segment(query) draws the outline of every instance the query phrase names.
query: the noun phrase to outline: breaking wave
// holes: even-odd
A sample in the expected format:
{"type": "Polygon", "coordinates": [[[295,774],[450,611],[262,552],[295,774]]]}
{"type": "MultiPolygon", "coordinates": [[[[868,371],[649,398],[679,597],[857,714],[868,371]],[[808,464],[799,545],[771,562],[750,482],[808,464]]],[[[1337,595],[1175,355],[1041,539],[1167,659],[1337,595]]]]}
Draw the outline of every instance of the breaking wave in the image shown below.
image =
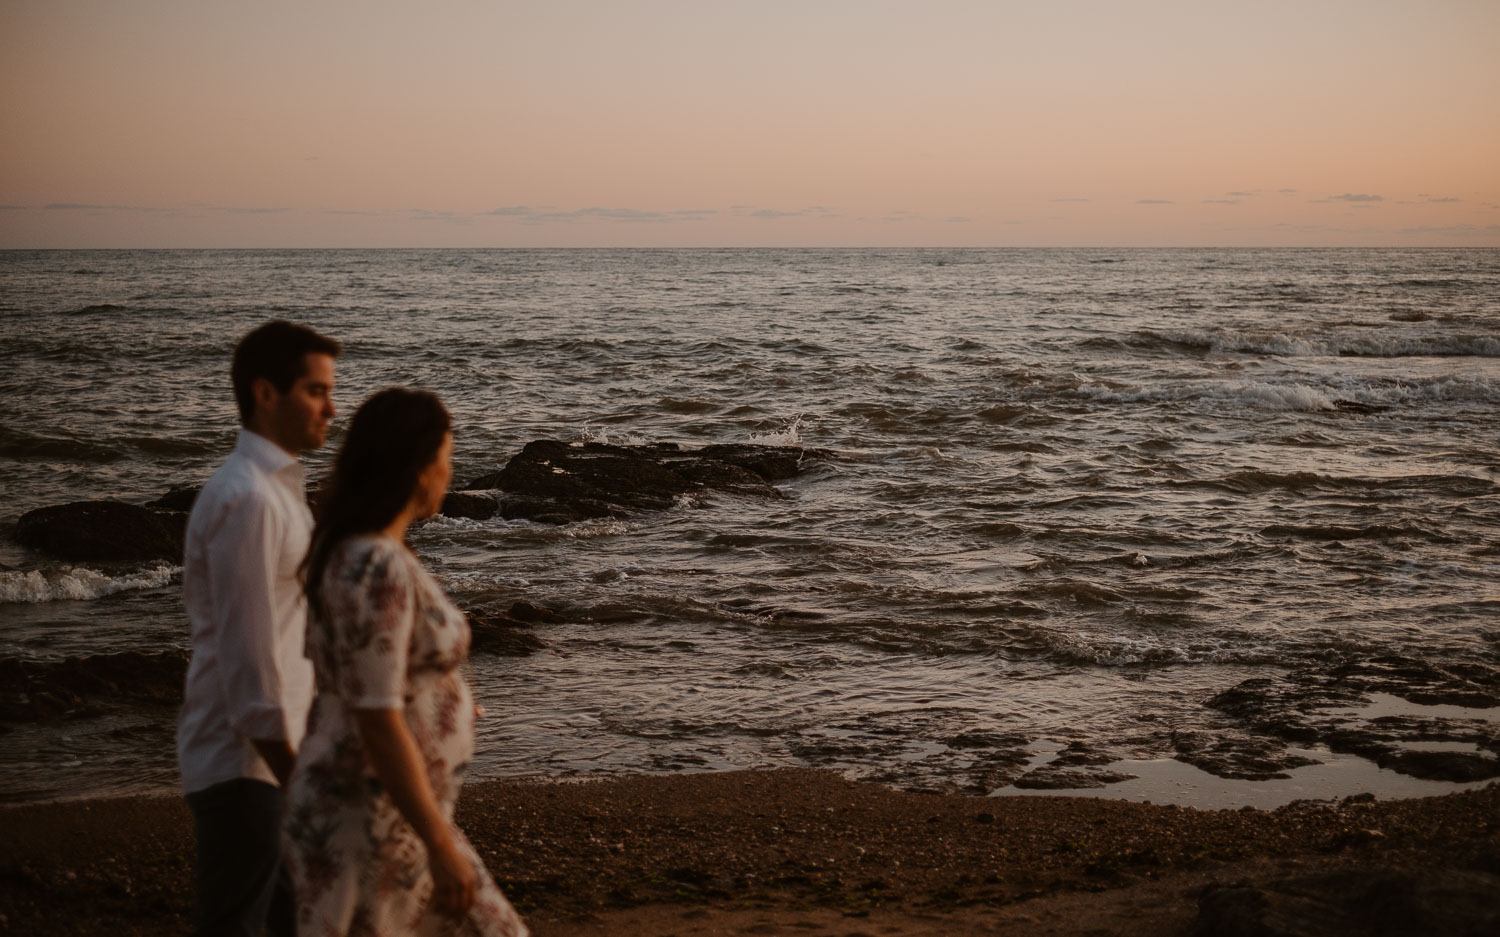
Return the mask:
{"type": "Polygon", "coordinates": [[[1096,382],[1081,385],[1073,392],[1099,403],[1174,403],[1200,401],[1211,404],[1269,410],[1310,412],[1344,410],[1364,412],[1393,407],[1448,403],[1500,403],[1500,382],[1486,377],[1443,376],[1403,379],[1329,378],[1326,387],[1297,382],[1281,383],[1213,380],[1167,381],[1144,385],[1096,382]]]}
{"type": "Polygon", "coordinates": [[[1298,411],[1337,410],[1339,405],[1325,390],[1302,384],[1275,384],[1260,382],[1239,382],[1209,381],[1161,384],[1148,386],[1113,387],[1102,384],[1090,384],[1079,388],[1077,393],[1102,403],[1150,403],[1198,400],[1273,410],[1298,411]]]}
{"type": "Polygon", "coordinates": [[[66,567],[42,570],[0,572],[0,603],[41,603],[57,601],[83,601],[96,599],[126,591],[163,588],[182,570],[177,566],[160,565],[154,568],[116,576],[83,567],[66,567]]]}
{"type": "Polygon", "coordinates": [[[1135,343],[1146,347],[1183,348],[1214,352],[1296,357],[1303,356],[1403,357],[1424,356],[1467,357],[1500,357],[1500,337],[1473,334],[1395,335],[1365,335],[1343,334],[1304,335],[1275,331],[1244,330],[1209,328],[1166,331],[1144,331],[1137,333],[1135,343]]]}

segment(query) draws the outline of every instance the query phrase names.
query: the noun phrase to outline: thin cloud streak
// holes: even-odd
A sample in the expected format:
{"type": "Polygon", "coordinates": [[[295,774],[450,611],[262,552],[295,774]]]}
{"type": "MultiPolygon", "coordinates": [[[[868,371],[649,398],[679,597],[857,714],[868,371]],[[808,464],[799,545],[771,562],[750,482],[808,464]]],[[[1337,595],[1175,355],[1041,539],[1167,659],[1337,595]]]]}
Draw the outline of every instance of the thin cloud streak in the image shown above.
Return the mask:
{"type": "MultiPolygon", "coordinates": [[[[292,210],[283,206],[241,206],[198,203],[178,206],[157,206],[118,204],[98,204],[74,202],[51,202],[41,206],[41,210],[52,212],[120,213],[181,214],[203,211],[247,215],[284,213],[292,210]]],[[[18,210],[25,210],[31,206],[13,206],[18,210]]]]}
{"type": "Polygon", "coordinates": [[[522,205],[514,205],[493,209],[482,214],[493,217],[518,219],[529,224],[565,223],[597,219],[618,222],[658,224],[662,223],[700,221],[717,215],[720,211],[713,209],[699,209],[663,211],[622,208],[591,207],[567,211],[561,211],[550,208],[534,208],[522,205]]]}
{"type": "Polygon", "coordinates": [[[1438,226],[1427,225],[1410,227],[1400,229],[1400,234],[1408,236],[1436,236],[1450,238],[1467,238],[1476,236],[1493,237],[1500,237],[1500,224],[1492,224],[1484,226],[1462,224],[1458,225],[1438,226]]]}
{"type": "Polygon", "coordinates": [[[46,211],[71,211],[98,213],[107,212],[136,212],[155,213],[173,210],[171,209],[115,204],[95,204],[71,202],[52,202],[41,206],[46,211]]]}

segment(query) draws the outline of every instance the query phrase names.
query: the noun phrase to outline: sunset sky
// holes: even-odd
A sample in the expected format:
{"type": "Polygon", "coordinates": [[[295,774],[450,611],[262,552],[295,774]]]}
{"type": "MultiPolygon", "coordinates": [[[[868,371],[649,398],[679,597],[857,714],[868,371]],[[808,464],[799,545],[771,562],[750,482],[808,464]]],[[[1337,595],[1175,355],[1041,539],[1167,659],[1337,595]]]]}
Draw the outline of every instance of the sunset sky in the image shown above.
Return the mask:
{"type": "Polygon", "coordinates": [[[0,0],[0,247],[731,246],[1001,246],[1500,245],[1500,1],[1217,2],[1202,0],[1084,2],[589,0],[383,2],[379,0],[0,0]]]}

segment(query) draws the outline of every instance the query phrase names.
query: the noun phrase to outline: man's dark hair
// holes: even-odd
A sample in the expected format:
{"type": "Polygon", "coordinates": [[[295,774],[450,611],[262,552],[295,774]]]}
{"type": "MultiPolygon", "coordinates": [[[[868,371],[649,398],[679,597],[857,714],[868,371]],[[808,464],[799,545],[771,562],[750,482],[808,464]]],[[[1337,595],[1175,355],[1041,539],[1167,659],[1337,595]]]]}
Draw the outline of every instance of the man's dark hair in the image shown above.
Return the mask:
{"type": "Polygon", "coordinates": [[[342,351],[340,343],[305,326],[275,319],[245,334],[236,346],[231,367],[231,379],[242,424],[248,426],[254,413],[253,381],[260,378],[266,379],[281,393],[286,393],[305,372],[305,354],[320,353],[335,357],[342,351]]]}

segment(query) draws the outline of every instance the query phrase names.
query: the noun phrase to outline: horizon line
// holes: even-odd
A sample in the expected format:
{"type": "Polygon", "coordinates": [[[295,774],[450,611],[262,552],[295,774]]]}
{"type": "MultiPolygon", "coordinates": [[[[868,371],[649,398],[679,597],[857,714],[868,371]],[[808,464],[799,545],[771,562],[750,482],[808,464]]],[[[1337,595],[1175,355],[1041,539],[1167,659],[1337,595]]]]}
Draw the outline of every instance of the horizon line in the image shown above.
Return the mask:
{"type": "Polygon", "coordinates": [[[1312,245],[1301,244],[1259,245],[1212,244],[1116,245],[1103,244],[1083,245],[868,245],[489,245],[442,246],[424,245],[375,246],[263,246],[150,246],[0,247],[0,252],[89,251],[341,251],[407,251],[430,250],[466,251],[539,250],[611,250],[634,251],[663,250],[942,250],[1114,250],[1118,251],[1177,250],[1500,250],[1500,244],[1413,245],[1407,244],[1334,244],[1312,245]]]}

